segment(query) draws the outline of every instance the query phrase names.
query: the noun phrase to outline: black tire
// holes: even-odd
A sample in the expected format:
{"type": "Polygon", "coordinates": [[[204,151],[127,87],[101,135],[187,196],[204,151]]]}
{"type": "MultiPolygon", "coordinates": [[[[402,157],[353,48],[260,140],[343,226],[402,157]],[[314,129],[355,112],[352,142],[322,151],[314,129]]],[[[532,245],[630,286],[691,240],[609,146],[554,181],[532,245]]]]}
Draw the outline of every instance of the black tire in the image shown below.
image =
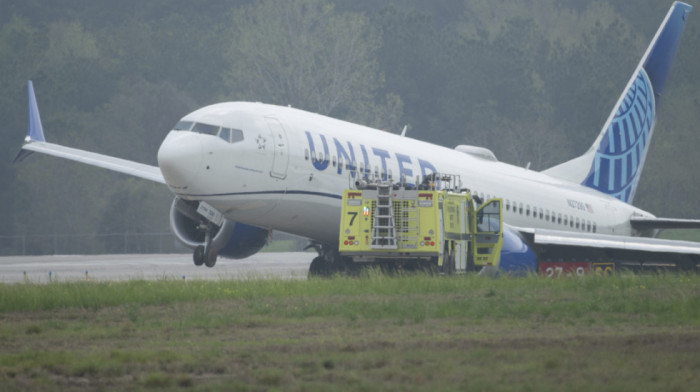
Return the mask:
{"type": "Polygon", "coordinates": [[[216,264],[217,259],[218,255],[216,251],[210,249],[206,254],[204,258],[204,262],[207,267],[211,268],[215,266],[216,264]]]}
{"type": "Polygon", "coordinates": [[[318,277],[328,277],[330,273],[328,264],[326,260],[320,256],[315,257],[310,264],[308,276],[309,278],[318,277]]]}
{"type": "Polygon", "coordinates": [[[454,251],[448,242],[445,246],[445,251],[443,260],[442,271],[445,275],[449,275],[454,273],[454,266],[455,258],[454,251]]]}
{"type": "Polygon", "coordinates": [[[204,246],[201,245],[196,247],[193,253],[193,259],[195,266],[202,266],[204,263],[204,246]]]}

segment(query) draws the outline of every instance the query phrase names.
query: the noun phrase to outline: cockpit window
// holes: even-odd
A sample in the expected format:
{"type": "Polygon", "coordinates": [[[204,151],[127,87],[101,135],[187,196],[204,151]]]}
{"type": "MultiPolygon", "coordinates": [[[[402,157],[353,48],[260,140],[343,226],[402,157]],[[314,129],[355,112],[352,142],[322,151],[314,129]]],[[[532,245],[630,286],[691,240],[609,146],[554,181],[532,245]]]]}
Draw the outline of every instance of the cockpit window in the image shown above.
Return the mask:
{"type": "Polygon", "coordinates": [[[193,128],[192,129],[193,132],[195,132],[212,135],[215,136],[217,135],[220,127],[212,125],[200,123],[195,123],[193,128]]]}
{"type": "Polygon", "coordinates": [[[231,129],[227,128],[222,128],[220,132],[219,133],[219,137],[225,141],[230,143],[231,129]]]}
{"type": "Polygon", "coordinates": [[[181,121],[177,123],[173,129],[174,130],[179,131],[177,130],[188,131],[192,128],[193,122],[189,121],[181,121]]]}
{"type": "MultiPolygon", "coordinates": [[[[243,131],[236,129],[228,128],[224,128],[217,126],[201,123],[195,123],[189,122],[189,127],[191,127],[191,131],[194,132],[216,136],[227,142],[232,143],[243,141],[244,139],[243,131]],[[192,123],[194,125],[192,128],[192,123]]],[[[190,128],[185,128],[186,124],[182,126],[182,130],[186,130],[190,128]]],[[[180,125],[187,122],[181,122],[177,124],[180,125]]],[[[176,125],[176,130],[178,129],[176,125]]]]}
{"type": "Polygon", "coordinates": [[[243,133],[241,130],[237,129],[231,129],[231,140],[230,138],[231,143],[234,143],[245,140],[244,139],[243,133]]]}
{"type": "Polygon", "coordinates": [[[231,143],[235,143],[243,140],[243,133],[241,130],[228,128],[221,128],[221,129],[218,135],[221,139],[227,142],[231,143]]]}

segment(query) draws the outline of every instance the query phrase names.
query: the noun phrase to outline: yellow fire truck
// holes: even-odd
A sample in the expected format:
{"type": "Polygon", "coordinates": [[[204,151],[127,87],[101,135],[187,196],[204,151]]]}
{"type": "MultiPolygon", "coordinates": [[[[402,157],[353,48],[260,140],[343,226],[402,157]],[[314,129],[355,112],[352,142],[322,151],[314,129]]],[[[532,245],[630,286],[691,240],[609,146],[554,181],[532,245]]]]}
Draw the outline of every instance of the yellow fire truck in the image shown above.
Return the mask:
{"type": "Polygon", "coordinates": [[[357,189],[348,189],[344,191],[342,202],[342,212],[339,236],[339,253],[356,263],[367,262],[399,262],[406,266],[433,266],[445,273],[463,272],[483,269],[485,267],[497,268],[503,241],[502,199],[493,199],[483,202],[470,194],[469,190],[462,189],[459,177],[454,175],[433,174],[417,186],[381,181],[365,184],[357,184],[357,189]]]}

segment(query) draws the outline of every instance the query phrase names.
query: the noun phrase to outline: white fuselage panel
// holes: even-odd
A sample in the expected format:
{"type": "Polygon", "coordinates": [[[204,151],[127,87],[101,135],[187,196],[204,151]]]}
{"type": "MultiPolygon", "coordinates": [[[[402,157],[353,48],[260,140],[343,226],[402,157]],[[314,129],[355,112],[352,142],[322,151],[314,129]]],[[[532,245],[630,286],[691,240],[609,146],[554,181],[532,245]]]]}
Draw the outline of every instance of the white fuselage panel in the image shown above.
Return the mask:
{"type": "Polygon", "coordinates": [[[244,140],[232,144],[212,135],[194,134],[198,141],[188,143],[200,152],[186,153],[187,146],[170,145],[170,141],[187,131],[172,131],[161,146],[159,161],[166,181],[174,193],[188,199],[205,200],[231,220],[282,231],[330,243],[337,241],[342,190],[349,187],[365,172],[370,177],[390,177],[397,181],[404,176],[409,184],[432,172],[459,174],[464,187],[485,198],[498,197],[505,199],[504,222],[516,227],[602,233],[606,234],[633,235],[629,220],[632,215],[652,217],[652,215],[590,188],[556,179],[541,173],[495,161],[483,159],[455,150],[295,109],[255,103],[234,102],[208,106],[190,114],[182,119],[243,130],[244,140]],[[175,178],[178,166],[192,178],[185,183],[170,184],[169,178],[175,178]],[[161,163],[160,156],[177,149],[183,158],[161,163]]]}

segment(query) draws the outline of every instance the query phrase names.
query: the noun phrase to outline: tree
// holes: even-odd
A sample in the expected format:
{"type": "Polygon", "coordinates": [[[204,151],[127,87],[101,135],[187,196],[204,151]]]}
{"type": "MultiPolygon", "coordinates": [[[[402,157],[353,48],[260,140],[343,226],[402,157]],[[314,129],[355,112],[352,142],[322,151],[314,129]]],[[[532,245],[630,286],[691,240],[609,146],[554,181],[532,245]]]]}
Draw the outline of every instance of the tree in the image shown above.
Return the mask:
{"type": "Polygon", "coordinates": [[[362,15],[351,13],[336,13],[332,5],[323,0],[294,0],[282,2],[268,0],[253,4],[234,13],[231,37],[230,58],[231,66],[226,83],[234,97],[296,107],[326,115],[357,121],[380,127],[386,127],[385,119],[399,117],[395,114],[402,109],[397,96],[388,96],[384,104],[378,104],[375,94],[385,81],[379,71],[375,55],[379,42],[377,33],[362,15]]]}

